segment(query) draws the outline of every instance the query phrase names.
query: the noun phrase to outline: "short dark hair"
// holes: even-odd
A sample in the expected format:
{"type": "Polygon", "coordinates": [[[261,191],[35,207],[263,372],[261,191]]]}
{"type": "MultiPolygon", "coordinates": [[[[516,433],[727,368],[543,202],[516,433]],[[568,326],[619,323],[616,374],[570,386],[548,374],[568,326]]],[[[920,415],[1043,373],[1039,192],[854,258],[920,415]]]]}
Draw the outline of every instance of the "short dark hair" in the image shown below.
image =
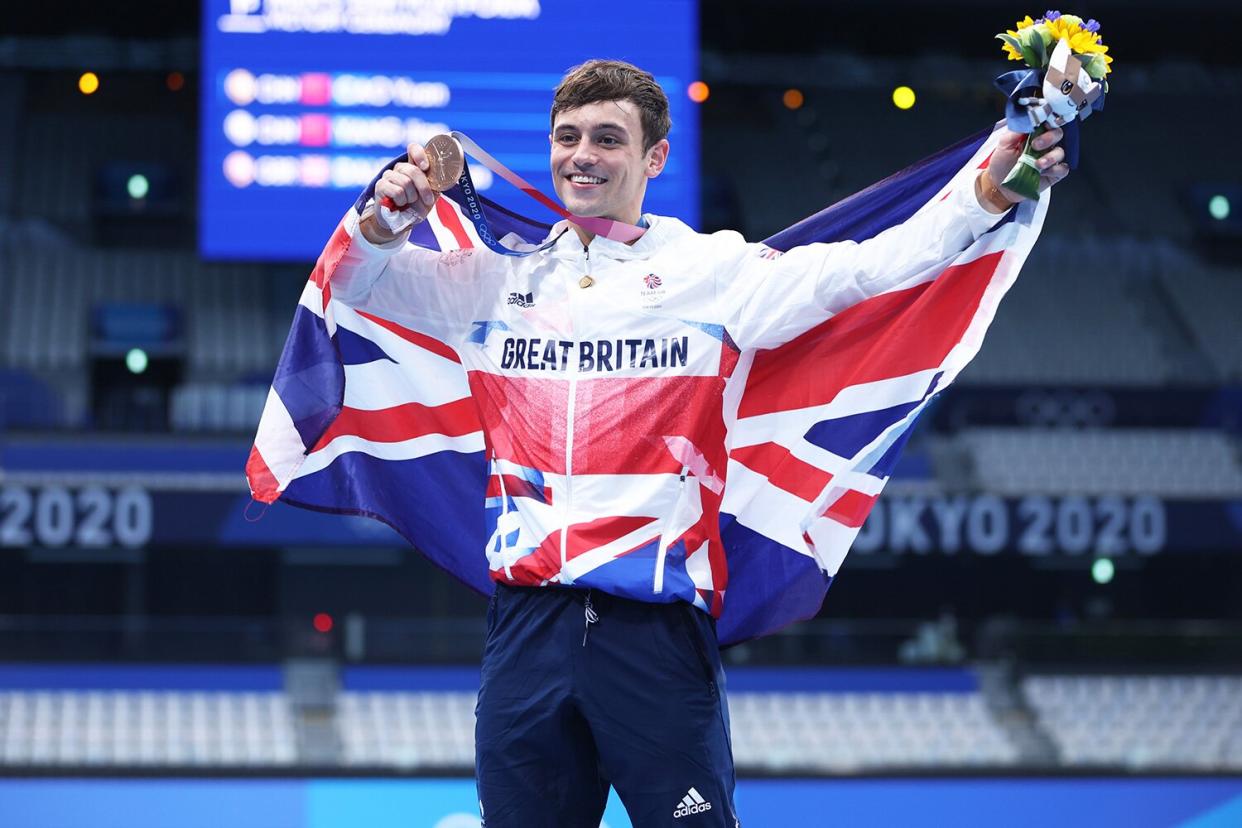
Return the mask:
{"type": "Polygon", "coordinates": [[[562,79],[555,91],[550,117],[553,128],[558,113],[601,101],[630,100],[639,108],[643,137],[644,152],[666,137],[671,127],[671,121],[667,96],[651,74],[625,61],[595,59],[571,68],[562,79]]]}

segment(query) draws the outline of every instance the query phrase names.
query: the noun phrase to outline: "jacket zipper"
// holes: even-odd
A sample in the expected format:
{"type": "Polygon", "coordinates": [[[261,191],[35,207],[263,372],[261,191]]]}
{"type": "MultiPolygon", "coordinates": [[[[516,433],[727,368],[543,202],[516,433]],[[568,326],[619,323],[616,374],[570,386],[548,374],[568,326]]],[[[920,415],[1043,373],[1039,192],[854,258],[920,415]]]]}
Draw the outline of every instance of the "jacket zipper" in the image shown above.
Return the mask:
{"type": "Polygon", "coordinates": [[[689,465],[685,465],[681,472],[677,499],[669,516],[665,519],[659,541],[654,574],[653,593],[658,594],[662,593],[664,578],[664,567],[667,549],[669,543],[668,530],[675,517],[685,491],[686,480],[689,469],[689,465]]]}
{"type": "MultiPolygon", "coordinates": [[[[566,583],[565,568],[567,564],[567,542],[572,512],[572,457],[574,437],[574,423],[576,403],[576,388],[578,377],[578,367],[576,362],[568,367],[570,374],[568,391],[565,448],[565,507],[560,549],[562,584],[566,583]]],[[[575,345],[574,352],[577,352],[577,332],[574,325],[573,302],[571,297],[570,306],[570,335],[575,345]]],[[[584,275],[589,277],[589,247],[584,244],[584,275]]],[[[570,285],[569,290],[572,298],[574,288],[570,285]]]]}

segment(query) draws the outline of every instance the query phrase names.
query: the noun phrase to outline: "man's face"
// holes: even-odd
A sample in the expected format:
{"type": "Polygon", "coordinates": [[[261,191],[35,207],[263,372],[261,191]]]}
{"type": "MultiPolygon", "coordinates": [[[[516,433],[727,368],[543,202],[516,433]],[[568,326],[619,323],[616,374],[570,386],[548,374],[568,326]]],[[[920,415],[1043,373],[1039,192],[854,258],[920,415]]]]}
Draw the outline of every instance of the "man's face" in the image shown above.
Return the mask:
{"type": "Polygon", "coordinates": [[[593,103],[557,114],[551,137],[551,170],[556,192],[569,211],[579,215],[607,217],[633,224],[639,220],[647,180],[658,175],[664,167],[669,145],[667,140],[662,140],[644,152],[642,127],[638,107],[629,99],[593,103]]]}

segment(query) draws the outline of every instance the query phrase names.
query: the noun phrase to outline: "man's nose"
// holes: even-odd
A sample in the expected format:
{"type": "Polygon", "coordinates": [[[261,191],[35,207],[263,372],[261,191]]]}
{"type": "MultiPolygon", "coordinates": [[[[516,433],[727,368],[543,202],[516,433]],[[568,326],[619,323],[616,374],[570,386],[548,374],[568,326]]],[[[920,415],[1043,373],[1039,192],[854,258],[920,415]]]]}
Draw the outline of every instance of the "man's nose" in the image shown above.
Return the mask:
{"type": "Polygon", "coordinates": [[[591,166],[597,162],[598,156],[593,146],[587,142],[584,141],[579,143],[574,152],[572,158],[573,162],[580,167],[591,166]]]}

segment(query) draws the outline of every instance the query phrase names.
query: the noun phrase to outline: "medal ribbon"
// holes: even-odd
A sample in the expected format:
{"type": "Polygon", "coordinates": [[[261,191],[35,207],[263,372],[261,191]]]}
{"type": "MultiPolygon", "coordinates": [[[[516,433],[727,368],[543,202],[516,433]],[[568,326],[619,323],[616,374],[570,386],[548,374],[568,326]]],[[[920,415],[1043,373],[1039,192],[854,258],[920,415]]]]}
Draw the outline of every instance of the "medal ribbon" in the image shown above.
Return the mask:
{"type": "MultiPolygon", "coordinates": [[[[483,163],[488,169],[562,217],[593,234],[625,243],[633,242],[644,234],[645,228],[601,217],[580,216],[570,212],[499,162],[465,134],[453,130],[450,135],[459,142],[463,149],[483,163]]],[[[516,251],[501,244],[489,227],[482,203],[469,171],[468,164],[463,156],[462,172],[454,189],[459,191],[459,206],[473,225],[479,237],[488,248],[503,255],[522,256],[541,251],[555,244],[556,238],[532,250],[516,251]]],[[[381,201],[390,209],[399,209],[386,197],[381,201]]]]}
{"type": "Polygon", "coordinates": [[[499,162],[465,134],[454,130],[451,135],[460,142],[464,149],[484,164],[484,166],[559,215],[591,233],[624,243],[635,241],[645,233],[644,228],[605,218],[580,216],[571,213],[499,162]]]}

